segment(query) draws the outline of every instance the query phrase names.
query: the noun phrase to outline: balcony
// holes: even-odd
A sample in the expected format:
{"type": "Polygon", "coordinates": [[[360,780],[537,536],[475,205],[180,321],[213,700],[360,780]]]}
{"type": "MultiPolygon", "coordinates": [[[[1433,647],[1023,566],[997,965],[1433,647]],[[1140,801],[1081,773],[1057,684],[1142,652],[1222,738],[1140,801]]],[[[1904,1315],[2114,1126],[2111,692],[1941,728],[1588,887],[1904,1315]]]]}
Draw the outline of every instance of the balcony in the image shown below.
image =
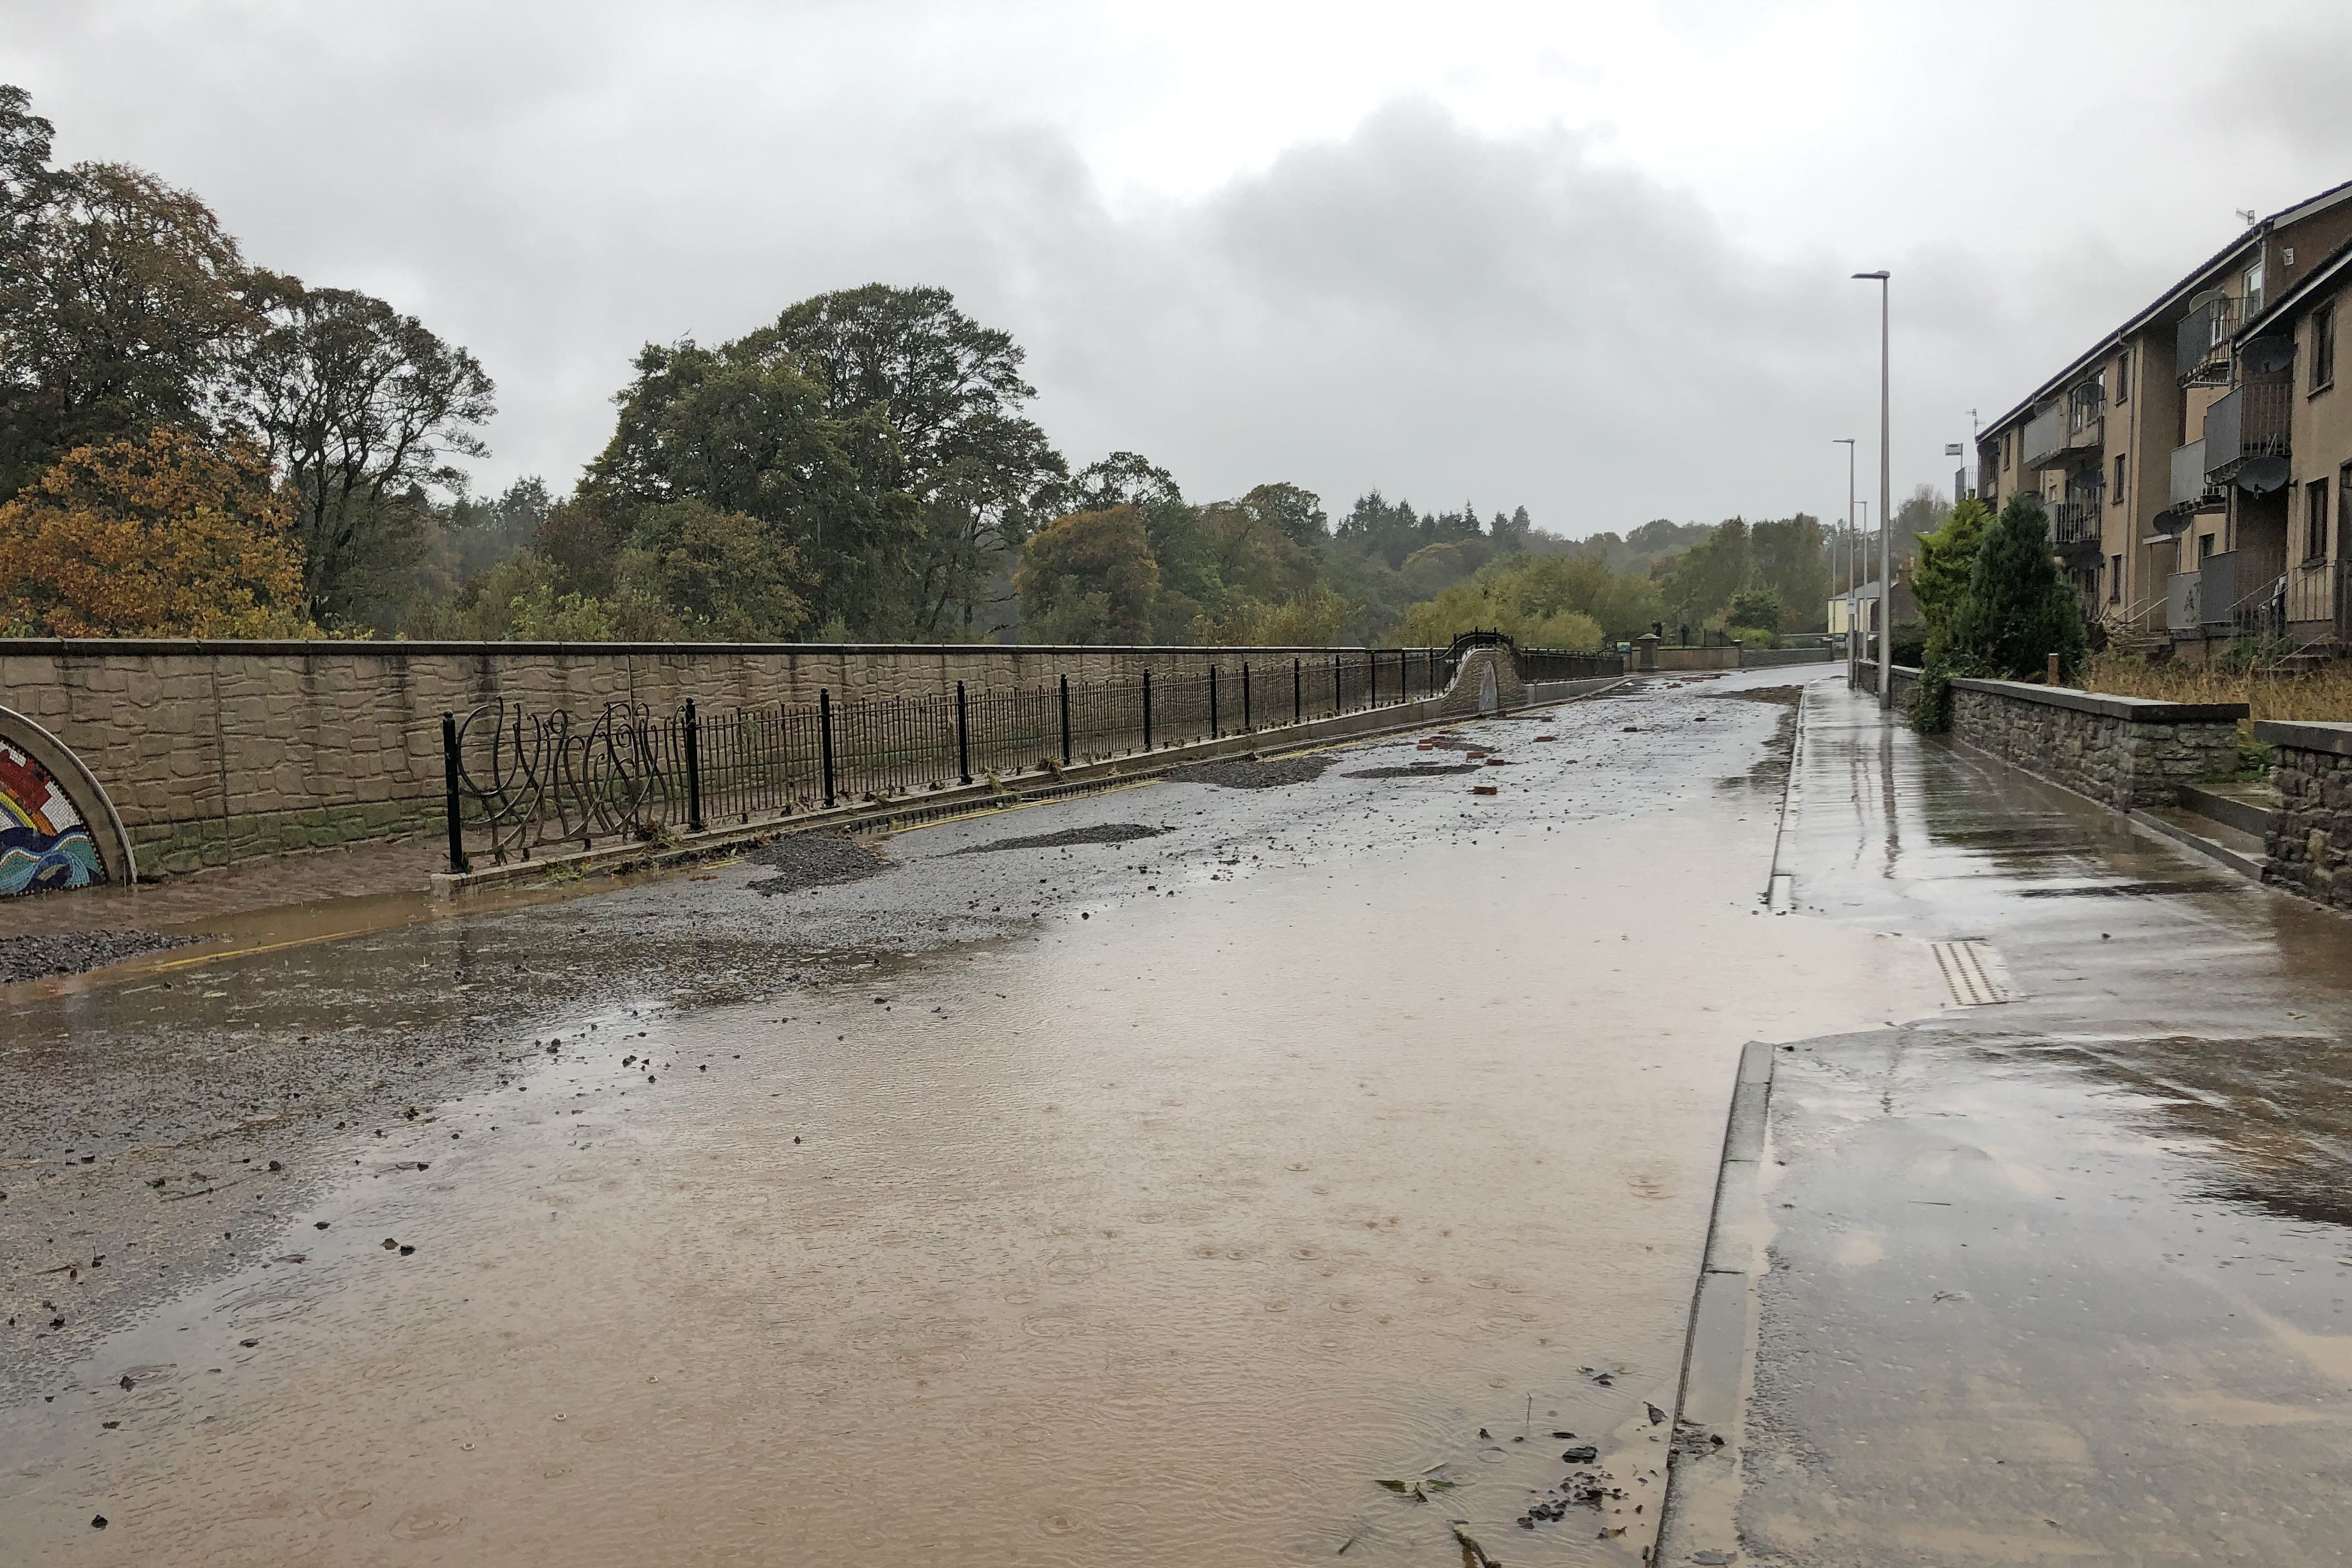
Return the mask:
{"type": "Polygon", "coordinates": [[[2218,631],[2253,636],[2276,632],[2285,605],[2285,563],[2282,550],[2246,547],[2209,556],[2200,563],[2199,616],[2210,636],[2218,631]]]}
{"type": "Polygon", "coordinates": [[[2190,311],[2179,327],[2176,343],[2176,370],[2180,384],[2211,384],[2228,379],[2231,336],[2239,321],[2239,301],[2222,295],[2207,301],[2190,311]]]}
{"type": "Polygon", "coordinates": [[[2204,474],[2208,484],[2222,484],[2252,458],[2288,456],[2293,399],[2292,374],[2245,380],[2207,411],[2204,430],[2204,474]]]}
{"type": "Polygon", "coordinates": [[[2021,441],[2021,467],[2030,471],[2054,465],[2068,445],[2067,413],[2064,404],[2058,404],[2032,417],[2026,425],[2021,441]]]}
{"type": "Polygon", "coordinates": [[[2104,484],[2070,487],[2065,499],[2052,506],[2053,535],[2058,552],[2071,563],[2097,562],[2103,553],[2104,484]]]}
{"type": "Polygon", "coordinates": [[[2200,439],[2175,448],[2171,455],[2169,508],[2177,512],[2194,512],[2219,510],[2226,503],[2226,487],[2209,481],[2206,476],[2206,440],[2200,439]]]}

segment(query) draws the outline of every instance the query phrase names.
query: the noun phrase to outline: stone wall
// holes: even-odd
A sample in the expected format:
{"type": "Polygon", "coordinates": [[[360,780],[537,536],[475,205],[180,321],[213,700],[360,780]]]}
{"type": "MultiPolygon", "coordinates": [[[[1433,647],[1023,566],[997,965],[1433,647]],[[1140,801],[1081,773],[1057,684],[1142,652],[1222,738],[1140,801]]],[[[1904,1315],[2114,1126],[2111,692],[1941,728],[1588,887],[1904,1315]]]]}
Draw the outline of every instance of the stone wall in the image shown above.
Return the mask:
{"type": "Polygon", "coordinates": [[[2337,908],[2352,908],[2352,724],[2263,721],[2253,725],[2255,740],[2273,748],[2272,781],[2274,812],[2265,840],[2263,881],[2337,908]]]}
{"type": "MultiPolygon", "coordinates": [[[[1213,660],[1230,670],[1246,659],[1262,674],[1300,659],[1327,668],[1335,650],[1279,648],[925,647],[121,641],[0,640],[0,703],[26,714],[73,750],[111,795],[145,875],[436,826],[444,811],[440,715],[500,698],[527,706],[590,712],[620,699],[672,710],[691,696],[713,710],[756,704],[814,702],[822,688],[839,700],[950,691],[960,679],[975,690],[1043,687],[1067,674],[1074,681],[1191,673],[1213,660]]],[[[1382,658],[1382,689],[1397,678],[1393,655],[1382,658]]]]}
{"type": "Polygon", "coordinates": [[[1957,679],[1952,682],[1952,736],[2012,764],[2120,810],[2176,804],[2179,785],[2233,774],[2237,762],[2238,722],[2248,715],[2245,704],[2179,704],[2010,681],[1957,679]]]}

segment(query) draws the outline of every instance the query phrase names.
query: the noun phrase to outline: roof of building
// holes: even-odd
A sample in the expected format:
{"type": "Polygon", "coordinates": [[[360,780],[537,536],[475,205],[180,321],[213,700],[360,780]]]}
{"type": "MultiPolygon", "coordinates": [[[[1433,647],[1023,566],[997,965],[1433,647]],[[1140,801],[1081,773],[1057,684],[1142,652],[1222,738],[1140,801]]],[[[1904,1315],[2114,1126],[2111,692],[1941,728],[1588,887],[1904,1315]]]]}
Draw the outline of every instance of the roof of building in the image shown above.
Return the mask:
{"type": "MultiPolygon", "coordinates": [[[[2276,227],[2309,217],[2352,197],[2352,180],[2337,184],[2260,220],[2237,236],[2092,348],[2040,385],[2021,402],[1979,430],[1979,439],[1995,434],[2020,419],[2095,362],[2120,348],[2124,340],[2185,297],[2197,292],[2252,245],[2264,239],[2276,227]]],[[[2294,295],[2310,280],[2306,278],[2281,300],[2294,295]]]]}

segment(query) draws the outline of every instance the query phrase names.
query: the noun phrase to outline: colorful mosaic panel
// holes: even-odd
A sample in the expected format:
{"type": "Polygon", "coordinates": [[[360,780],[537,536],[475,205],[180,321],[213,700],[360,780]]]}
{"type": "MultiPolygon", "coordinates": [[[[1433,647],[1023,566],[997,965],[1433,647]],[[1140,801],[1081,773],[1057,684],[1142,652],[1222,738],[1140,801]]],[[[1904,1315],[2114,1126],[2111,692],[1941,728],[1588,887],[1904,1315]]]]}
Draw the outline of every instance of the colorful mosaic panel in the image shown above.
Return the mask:
{"type": "Polygon", "coordinates": [[[88,827],[57,781],[32,758],[0,742],[0,898],[104,883],[107,876],[88,827]]]}

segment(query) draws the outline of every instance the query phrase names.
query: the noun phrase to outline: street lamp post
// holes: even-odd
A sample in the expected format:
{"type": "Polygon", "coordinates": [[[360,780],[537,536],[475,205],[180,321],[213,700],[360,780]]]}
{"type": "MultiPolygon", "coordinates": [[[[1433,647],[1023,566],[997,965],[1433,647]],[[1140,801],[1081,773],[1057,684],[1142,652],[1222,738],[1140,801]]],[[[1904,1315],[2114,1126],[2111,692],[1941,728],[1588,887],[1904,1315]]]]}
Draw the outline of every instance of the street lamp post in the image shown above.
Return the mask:
{"type": "Polygon", "coordinates": [[[1855,280],[1878,280],[1882,289],[1881,432],[1880,447],[1880,565],[1878,686],[1881,710],[1892,710],[1891,668],[1892,591],[1891,550],[1891,497],[1889,325],[1890,271],[1880,269],[1852,275],[1855,280]]]}
{"type": "Polygon", "coordinates": [[[1845,594],[1848,611],[1846,636],[1849,687],[1853,683],[1855,661],[1854,605],[1853,555],[1854,537],[1855,479],[1855,458],[1856,438],[1833,438],[1833,444],[1843,444],[1849,447],[1849,504],[1845,528],[1845,574],[1848,580],[1845,594]]]}

